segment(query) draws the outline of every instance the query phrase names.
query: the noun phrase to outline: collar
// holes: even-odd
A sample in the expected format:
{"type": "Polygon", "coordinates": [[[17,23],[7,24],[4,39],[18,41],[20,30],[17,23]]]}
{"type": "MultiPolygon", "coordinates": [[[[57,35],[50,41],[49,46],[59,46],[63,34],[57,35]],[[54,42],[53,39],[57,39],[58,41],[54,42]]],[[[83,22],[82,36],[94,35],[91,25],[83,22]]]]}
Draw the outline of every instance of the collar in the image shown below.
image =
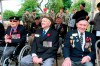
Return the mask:
{"type": "Polygon", "coordinates": [[[47,32],[50,28],[50,27],[44,30],[45,29],[42,29],[46,32],[47,34],[47,32]]]}
{"type": "MultiPolygon", "coordinates": [[[[81,34],[81,33],[78,29],[77,31],[78,31],[79,38],[81,34]]],[[[85,32],[82,34],[85,35],[85,32]]]]}
{"type": "Polygon", "coordinates": [[[18,27],[13,27],[10,29],[16,30],[17,28],[18,27]]]}

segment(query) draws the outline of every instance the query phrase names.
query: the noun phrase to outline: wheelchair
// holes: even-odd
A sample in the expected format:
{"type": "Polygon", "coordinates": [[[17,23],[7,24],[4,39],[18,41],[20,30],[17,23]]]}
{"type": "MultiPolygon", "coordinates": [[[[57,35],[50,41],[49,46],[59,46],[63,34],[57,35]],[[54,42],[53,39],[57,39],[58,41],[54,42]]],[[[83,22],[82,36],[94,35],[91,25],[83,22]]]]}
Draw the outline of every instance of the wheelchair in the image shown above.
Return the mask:
{"type": "Polygon", "coordinates": [[[98,40],[97,40],[95,44],[96,52],[96,62],[97,66],[100,66],[100,59],[99,61],[100,53],[100,48],[98,48],[98,44],[100,44],[100,39],[98,40]]]}
{"type": "MultiPolygon", "coordinates": [[[[14,65],[14,66],[21,66],[21,64],[19,63],[22,57],[23,58],[25,56],[28,55],[31,49],[30,45],[27,44],[27,40],[24,46],[22,47],[20,51],[18,51],[20,45],[19,44],[15,48],[13,52],[10,56],[4,59],[4,61],[2,62],[2,66],[11,66],[14,65]],[[17,52],[18,51],[18,52],[17,52]]],[[[6,45],[3,52],[5,52],[6,48],[8,44],[6,43],[6,45]]]]}

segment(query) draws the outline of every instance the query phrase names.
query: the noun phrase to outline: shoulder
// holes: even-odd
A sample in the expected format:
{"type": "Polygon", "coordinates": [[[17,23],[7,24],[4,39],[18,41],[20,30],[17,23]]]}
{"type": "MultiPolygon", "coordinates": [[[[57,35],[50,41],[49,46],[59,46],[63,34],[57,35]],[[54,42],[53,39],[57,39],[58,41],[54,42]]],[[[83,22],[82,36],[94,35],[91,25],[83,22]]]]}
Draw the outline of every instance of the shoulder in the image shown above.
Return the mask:
{"type": "Polygon", "coordinates": [[[95,35],[94,34],[90,32],[86,32],[87,35],[91,37],[95,37],[95,35]]]}
{"type": "Polygon", "coordinates": [[[73,30],[66,33],[68,34],[65,35],[69,36],[73,36],[72,35],[78,36],[78,34],[77,30],[73,30]]]}
{"type": "Polygon", "coordinates": [[[17,29],[18,27],[18,30],[25,30],[25,27],[22,25],[18,25],[17,29]]]}

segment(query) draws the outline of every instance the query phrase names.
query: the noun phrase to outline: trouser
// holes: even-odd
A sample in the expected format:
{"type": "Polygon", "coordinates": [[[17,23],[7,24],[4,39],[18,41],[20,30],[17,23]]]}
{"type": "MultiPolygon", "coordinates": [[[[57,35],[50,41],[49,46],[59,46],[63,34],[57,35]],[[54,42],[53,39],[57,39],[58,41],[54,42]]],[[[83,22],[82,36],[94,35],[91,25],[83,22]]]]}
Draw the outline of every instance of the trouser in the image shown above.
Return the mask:
{"type": "Polygon", "coordinates": [[[9,57],[13,52],[15,48],[16,47],[7,47],[4,53],[3,50],[4,52],[4,48],[6,47],[0,47],[0,52],[1,52],[3,53],[1,53],[0,54],[1,59],[2,57],[2,62],[3,62],[5,58],[9,57]]]}
{"type": "Polygon", "coordinates": [[[91,62],[87,62],[83,64],[80,63],[82,62],[73,62],[72,60],[72,66],[93,66],[93,63],[91,62]]]}
{"type": "MultiPolygon", "coordinates": [[[[23,57],[20,62],[21,64],[21,66],[34,66],[33,62],[32,57],[31,55],[26,55],[28,56],[23,57]]],[[[43,64],[40,66],[53,66],[54,60],[54,58],[50,58],[46,59],[44,62],[43,60],[43,64]]]]}

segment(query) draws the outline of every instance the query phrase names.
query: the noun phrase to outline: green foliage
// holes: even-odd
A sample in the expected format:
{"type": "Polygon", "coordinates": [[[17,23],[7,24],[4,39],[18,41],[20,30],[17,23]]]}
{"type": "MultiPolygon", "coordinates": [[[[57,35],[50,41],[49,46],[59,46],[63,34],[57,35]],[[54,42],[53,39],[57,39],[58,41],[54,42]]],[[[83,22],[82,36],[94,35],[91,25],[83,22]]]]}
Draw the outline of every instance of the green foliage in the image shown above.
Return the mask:
{"type": "Polygon", "coordinates": [[[25,0],[25,1],[22,5],[17,14],[17,16],[22,17],[23,13],[27,10],[29,10],[29,12],[33,12],[31,11],[37,7],[37,4],[38,0],[25,0]]]}
{"type": "Polygon", "coordinates": [[[70,0],[63,0],[63,4],[65,9],[68,8],[70,8],[72,3],[72,1],[70,0]]]}
{"type": "Polygon", "coordinates": [[[14,12],[9,10],[5,10],[3,14],[3,18],[4,20],[8,20],[10,18],[8,17],[15,16],[15,13],[14,12]]]}
{"type": "Polygon", "coordinates": [[[72,5],[70,9],[71,12],[73,9],[77,9],[79,12],[80,8],[80,4],[84,2],[85,4],[85,10],[89,13],[91,9],[90,10],[91,6],[91,3],[90,3],[85,0],[78,0],[78,2],[72,5]]]}
{"type": "Polygon", "coordinates": [[[25,10],[29,9],[30,13],[33,9],[35,9],[36,6],[37,8],[37,1],[33,0],[25,0],[25,1],[22,6],[24,9],[25,10]]]}
{"type": "Polygon", "coordinates": [[[62,0],[51,0],[50,4],[48,4],[48,7],[50,11],[51,9],[54,9],[55,13],[59,12],[60,8],[64,7],[63,2],[62,0]],[[51,4],[51,5],[50,5],[51,4]]]}

